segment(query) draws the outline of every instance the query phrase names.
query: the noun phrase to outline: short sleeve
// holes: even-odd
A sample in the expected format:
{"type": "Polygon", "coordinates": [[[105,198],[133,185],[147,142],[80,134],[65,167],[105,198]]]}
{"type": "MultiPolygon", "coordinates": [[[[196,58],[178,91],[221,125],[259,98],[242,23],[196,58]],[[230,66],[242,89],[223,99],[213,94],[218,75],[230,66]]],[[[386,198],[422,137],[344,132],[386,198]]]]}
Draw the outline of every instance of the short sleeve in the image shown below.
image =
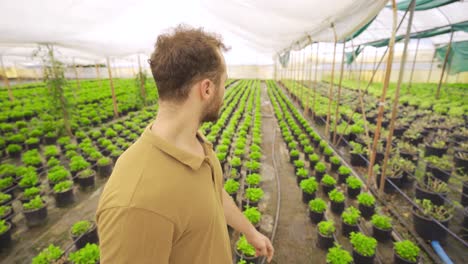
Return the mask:
{"type": "Polygon", "coordinates": [[[152,263],[158,263],[165,264],[169,262],[172,245],[174,229],[173,223],[165,217],[148,210],[136,208],[117,207],[103,210],[97,217],[96,221],[97,223],[100,242],[101,259],[100,264],[116,264],[137,263],[141,264],[152,263]]]}

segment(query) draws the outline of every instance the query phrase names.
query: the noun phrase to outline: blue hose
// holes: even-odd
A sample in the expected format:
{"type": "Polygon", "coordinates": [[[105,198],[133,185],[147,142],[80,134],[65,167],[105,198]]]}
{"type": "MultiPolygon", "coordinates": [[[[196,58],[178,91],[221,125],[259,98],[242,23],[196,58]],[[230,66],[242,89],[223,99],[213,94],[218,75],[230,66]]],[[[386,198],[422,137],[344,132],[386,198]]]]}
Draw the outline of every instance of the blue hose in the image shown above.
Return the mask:
{"type": "Polygon", "coordinates": [[[431,244],[434,250],[441,259],[442,260],[444,264],[453,264],[453,263],[449,257],[441,246],[439,242],[440,241],[431,241],[431,244]]]}

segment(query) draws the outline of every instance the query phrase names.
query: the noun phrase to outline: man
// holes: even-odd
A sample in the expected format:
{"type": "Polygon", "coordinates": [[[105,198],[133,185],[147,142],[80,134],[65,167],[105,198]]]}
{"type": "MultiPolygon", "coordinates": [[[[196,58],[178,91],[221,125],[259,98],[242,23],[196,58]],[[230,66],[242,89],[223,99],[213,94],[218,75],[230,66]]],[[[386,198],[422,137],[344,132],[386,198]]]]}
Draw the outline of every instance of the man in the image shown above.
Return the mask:
{"type": "Polygon", "coordinates": [[[204,264],[217,264],[232,263],[232,256],[226,224],[245,234],[247,239],[256,249],[257,255],[267,256],[269,262],[273,255],[273,248],[268,238],[257,231],[243,215],[223,188],[221,167],[211,145],[197,132],[201,123],[217,119],[223,102],[224,86],[227,76],[225,61],[221,51],[228,50],[217,35],[205,33],[203,30],[180,26],[171,32],[159,36],[150,60],[151,69],[159,92],[159,109],[155,121],[146,128],[142,135],[119,159],[102,193],[96,215],[101,251],[101,264],[137,263],[204,264]]]}

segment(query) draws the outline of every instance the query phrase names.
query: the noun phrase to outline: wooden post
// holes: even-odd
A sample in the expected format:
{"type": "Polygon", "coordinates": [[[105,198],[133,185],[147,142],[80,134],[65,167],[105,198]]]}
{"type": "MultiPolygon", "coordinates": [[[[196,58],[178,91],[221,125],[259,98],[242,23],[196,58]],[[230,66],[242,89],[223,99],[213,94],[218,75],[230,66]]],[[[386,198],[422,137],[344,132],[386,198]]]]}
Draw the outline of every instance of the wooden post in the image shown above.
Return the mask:
{"type": "MultiPolygon", "coordinates": [[[[436,99],[439,99],[440,95],[440,90],[446,67],[448,60],[449,55],[450,53],[452,41],[454,33],[452,30],[449,43],[447,46],[447,48],[444,60],[442,71],[438,85],[437,91],[436,94],[436,99]]],[[[448,72],[447,73],[448,75],[448,72]]]]}
{"type": "Polygon", "coordinates": [[[12,100],[12,103],[15,99],[13,94],[12,91],[9,80],[7,74],[5,66],[4,68],[3,56],[0,56],[0,60],[2,69],[4,82],[6,87],[7,87],[8,95],[11,102],[12,100]]]}
{"type": "Polygon", "coordinates": [[[304,113],[304,115],[308,114],[310,109],[310,96],[311,98],[310,90],[312,87],[312,56],[313,44],[311,39],[310,36],[308,36],[310,43],[311,50],[310,55],[310,65],[308,71],[308,77],[309,84],[307,88],[307,94],[306,107],[304,113]]]}
{"type": "Polygon", "coordinates": [[[333,144],[336,144],[336,140],[337,128],[338,118],[340,102],[341,93],[343,76],[344,74],[345,54],[345,49],[346,45],[345,38],[343,44],[342,54],[341,63],[341,69],[340,73],[338,89],[338,93],[336,102],[335,117],[334,127],[333,138],[333,144]]]}
{"type": "Polygon", "coordinates": [[[413,78],[415,67],[418,51],[420,42],[420,38],[419,40],[418,38],[416,48],[413,61],[412,68],[410,76],[409,85],[407,87],[407,92],[408,94],[411,87],[413,79],[413,78]]]}
{"type": "Polygon", "coordinates": [[[389,46],[389,51],[388,55],[385,75],[382,92],[379,104],[377,124],[374,137],[372,148],[370,152],[370,163],[368,169],[367,187],[371,187],[374,179],[373,168],[375,161],[377,144],[380,137],[380,132],[382,125],[383,114],[386,95],[389,84],[394,53],[394,49],[396,30],[397,13],[396,4],[396,0],[392,0],[393,20],[392,34],[390,39],[389,46]]]}
{"type": "Polygon", "coordinates": [[[99,85],[101,89],[102,87],[102,81],[100,77],[100,73],[98,64],[96,61],[95,65],[96,75],[99,82],[99,85]]]}
{"type": "Polygon", "coordinates": [[[430,81],[432,71],[435,57],[436,55],[436,50],[434,50],[434,53],[431,60],[430,69],[428,75],[427,81],[425,82],[429,83],[430,81]]]}
{"type": "Polygon", "coordinates": [[[138,54],[138,63],[139,67],[140,83],[140,89],[143,99],[143,103],[145,107],[146,105],[146,97],[145,84],[143,78],[143,74],[141,65],[140,54],[138,54]]]}
{"type": "Polygon", "coordinates": [[[315,117],[316,109],[316,97],[318,81],[317,80],[318,71],[319,55],[319,42],[317,42],[316,57],[315,67],[314,72],[314,84],[313,105],[313,109],[312,114],[313,112],[313,117],[315,117]]]}
{"type": "Polygon", "coordinates": [[[305,64],[306,57],[305,59],[306,49],[306,47],[305,47],[301,50],[302,56],[302,65],[300,74],[301,76],[301,100],[300,105],[304,106],[304,102],[305,84],[305,74],[304,74],[306,62],[305,64]]]}
{"type": "MultiPolygon", "coordinates": [[[[386,172],[388,161],[392,147],[392,142],[396,118],[398,109],[400,89],[404,74],[405,70],[404,67],[406,63],[407,55],[408,44],[410,39],[411,30],[411,26],[413,21],[415,4],[417,2],[414,0],[410,4],[410,12],[405,39],[403,52],[401,60],[400,69],[394,98],[393,103],[392,114],[390,122],[390,127],[387,139],[385,152],[381,174],[380,185],[380,194],[383,195],[385,183],[386,183],[386,172]]],[[[375,150],[376,145],[373,149],[375,150]]],[[[374,142],[375,144],[375,137],[374,142]]]]}
{"type": "Polygon", "coordinates": [[[328,109],[326,121],[325,134],[328,139],[329,136],[329,132],[331,113],[331,104],[333,97],[334,74],[335,68],[335,58],[336,54],[337,38],[336,31],[334,25],[335,24],[332,24],[332,28],[334,33],[334,47],[332,65],[331,77],[329,90],[329,94],[328,99],[329,99],[328,104],[328,109]]]}
{"type": "Polygon", "coordinates": [[[80,89],[80,84],[77,68],[75,62],[75,58],[73,58],[73,66],[75,75],[75,79],[77,84],[77,88],[80,89]]]}
{"type": "Polygon", "coordinates": [[[116,118],[119,116],[118,111],[118,107],[116,98],[115,91],[113,83],[111,66],[109,60],[108,56],[106,59],[108,71],[110,85],[111,89],[113,104],[114,113],[114,117],[116,118]]]}

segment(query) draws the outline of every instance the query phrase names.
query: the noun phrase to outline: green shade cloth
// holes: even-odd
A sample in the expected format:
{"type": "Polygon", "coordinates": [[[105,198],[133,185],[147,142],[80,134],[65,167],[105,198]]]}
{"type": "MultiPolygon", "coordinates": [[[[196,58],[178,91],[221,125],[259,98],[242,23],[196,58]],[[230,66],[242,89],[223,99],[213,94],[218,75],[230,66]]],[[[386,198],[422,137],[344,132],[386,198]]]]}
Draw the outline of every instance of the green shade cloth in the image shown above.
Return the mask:
{"type": "MultiPolygon", "coordinates": [[[[455,2],[460,1],[458,0],[416,0],[416,3],[415,10],[418,11],[426,10],[439,7],[442,6],[455,2]]],[[[397,4],[397,9],[400,10],[406,10],[408,9],[410,5],[412,0],[405,0],[398,3],[397,4]]],[[[386,7],[391,8],[391,4],[386,7]]]]}
{"type": "MultiPolygon", "coordinates": [[[[449,74],[455,74],[468,71],[468,41],[462,41],[460,42],[453,42],[451,45],[450,51],[447,62],[447,69],[449,69],[449,74]]],[[[436,56],[440,61],[444,61],[447,50],[449,44],[436,48],[436,56]]]]}
{"type": "MultiPolygon", "coordinates": [[[[370,42],[363,44],[364,45],[376,47],[376,48],[381,47],[388,46],[390,41],[390,38],[389,38],[387,39],[386,39],[370,42]]],[[[395,38],[395,42],[397,42],[403,39],[405,37],[403,36],[396,36],[395,38]]]]}
{"type": "Polygon", "coordinates": [[[347,52],[345,53],[346,59],[346,64],[352,64],[354,61],[362,51],[365,48],[362,46],[358,46],[355,50],[351,52],[347,52]]]}
{"type": "Polygon", "coordinates": [[[345,39],[344,41],[346,42],[351,40],[357,37],[369,27],[371,23],[375,20],[377,16],[376,16],[365,25],[359,29],[350,36],[345,39]]]}

